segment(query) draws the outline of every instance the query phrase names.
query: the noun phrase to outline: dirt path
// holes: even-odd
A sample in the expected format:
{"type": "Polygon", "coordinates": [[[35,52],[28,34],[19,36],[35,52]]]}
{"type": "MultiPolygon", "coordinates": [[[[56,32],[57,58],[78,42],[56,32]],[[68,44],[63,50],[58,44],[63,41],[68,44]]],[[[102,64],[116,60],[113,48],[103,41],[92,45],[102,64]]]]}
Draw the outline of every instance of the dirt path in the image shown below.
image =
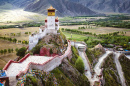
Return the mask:
{"type": "Polygon", "coordinates": [[[95,66],[94,69],[97,75],[100,75],[101,71],[101,66],[104,61],[105,58],[108,57],[109,54],[113,52],[110,51],[106,51],[106,52],[103,56],[99,58],[98,62],[95,66]]]}
{"type": "Polygon", "coordinates": [[[95,73],[92,79],[91,75],[92,76],[90,68],[89,63],[85,57],[85,53],[84,55],[83,51],[80,51],[84,49],[79,50],[81,49],[79,49],[80,45],[83,45],[79,43],[79,44],[76,43],[75,47],[76,47],[79,53],[79,56],[81,56],[83,60],[85,66],[85,70],[88,70],[84,72],[86,73],[85,74],[88,79],[89,79],[90,83],[91,86],[93,86],[95,81],[100,81],[100,78],[97,77],[97,75],[101,75],[101,70],[102,72],[101,66],[105,59],[106,58],[107,58],[109,54],[114,53],[115,55],[114,59],[116,64],[116,69],[117,67],[118,72],[122,85],[122,86],[126,86],[125,81],[125,77],[124,79],[122,68],[118,59],[120,55],[120,53],[116,53],[111,51],[106,51],[106,53],[102,56],[99,58],[98,62],[95,66],[94,69],[95,73]]]}
{"type": "Polygon", "coordinates": [[[130,59],[130,55],[126,55],[127,58],[130,59]]]}
{"type": "Polygon", "coordinates": [[[118,72],[121,82],[122,86],[126,86],[124,75],[123,71],[122,70],[121,63],[120,65],[119,59],[118,59],[121,54],[119,53],[114,53],[115,55],[114,59],[116,64],[116,69],[117,67],[118,72]]]}

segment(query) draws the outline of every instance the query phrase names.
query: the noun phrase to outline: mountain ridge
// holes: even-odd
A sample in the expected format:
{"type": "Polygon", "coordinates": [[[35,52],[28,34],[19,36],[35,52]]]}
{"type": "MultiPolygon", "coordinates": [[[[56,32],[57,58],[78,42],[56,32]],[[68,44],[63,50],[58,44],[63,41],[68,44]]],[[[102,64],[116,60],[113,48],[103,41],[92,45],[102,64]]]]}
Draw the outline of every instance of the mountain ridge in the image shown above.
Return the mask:
{"type": "Polygon", "coordinates": [[[128,0],[122,0],[124,1],[120,0],[55,0],[57,1],[51,0],[1,0],[1,5],[5,3],[3,2],[7,2],[10,3],[14,6],[19,8],[23,8],[26,11],[34,12],[44,14],[48,13],[46,9],[50,7],[51,5],[57,10],[56,13],[57,16],[84,16],[99,15],[103,15],[100,13],[110,13],[108,12],[113,13],[113,12],[116,13],[130,13],[130,1],[128,0]]]}
{"type": "Polygon", "coordinates": [[[110,12],[125,13],[130,13],[130,1],[128,0],[69,0],[72,2],[80,3],[85,6],[91,9],[91,10],[95,10],[105,12],[110,12]]]}
{"type": "Polygon", "coordinates": [[[90,10],[90,9],[78,3],[71,2],[63,0],[59,0],[55,1],[51,0],[43,0],[45,1],[39,0],[39,1],[33,4],[28,5],[25,9],[25,11],[30,11],[43,13],[47,13],[47,11],[45,10],[43,10],[43,8],[47,8],[45,9],[49,8],[50,4],[51,5],[57,10],[56,13],[57,14],[61,16],[73,16],[88,15],[94,15],[97,13],[90,10]],[[38,8],[33,8],[36,7],[38,8]]]}

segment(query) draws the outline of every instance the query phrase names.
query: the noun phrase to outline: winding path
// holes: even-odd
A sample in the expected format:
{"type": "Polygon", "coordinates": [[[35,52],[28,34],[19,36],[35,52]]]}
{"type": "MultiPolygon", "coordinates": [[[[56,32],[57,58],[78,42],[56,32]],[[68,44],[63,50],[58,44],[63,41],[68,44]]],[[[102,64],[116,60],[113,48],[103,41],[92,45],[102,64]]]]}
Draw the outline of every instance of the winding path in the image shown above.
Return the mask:
{"type": "Polygon", "coordinates": [[[86,56],[84,52],[79,50],[78,51],[79,55],[83,60],[85,67],[85,74],[91,83],[93,83],[93,80],[91,79],[92,75],[91,76],[91,71],[88,60],[87,61],[86,56]]]}
{"type": "Polygon", "coordinates": [[[127,58],[130,59],[130,55],[126,55],[127,58]]]}
{"type": "Polygon", "coordinates": [[[119,56],[122,54],[114,52],[115,56],[114,58],[116,65],[116,69],[117,67],[118,72],[121,82],[122,86],[126,86],[124,75],[124,73],[123,73],[121,65],[119,61],[119,56]]]}
{"type": "MultiPolygon", "coordinates": [[[[106,53],[99,58],[98,62],[95,66],[94,69],[95,73],[92,79],[92,76],[90,67],[89,62],[87,59],[86,54],[84,53],[85,48],[86,50],[86,45],[84,45],[80,43],[72,43],[73,45],[71,46],[75,46],[77,49],[79,53],[79,54],[82,58],[85,66],[85,70],[88,70],[84,72],[86,73],[85,74],[88,79],[89,79],[90,83],[91,86],[93,86],[95,81],[100,81],[101,78],[98,78],[97,75],[101,75],[102,69],[101,68],[102,64],[105,60],[105,57],[106,59],[109,55],[110,54],[114,53],[113,54],[115,55],[114,60],[115,61],[117,70],[122,84],[122,86],[126,86],[125,79],[123,75],[123,73],[122,68],[118,59],[121,54],[119,53],[114,52],[110,51],[106,51],[106,53]],[[84,49],[80,49],[83,48],[84,48],[84,49]]],[[[128,55],[127,58],[129,58],[128,55]]]]}
{"type": "Polygon", "coordinates": [[[101,67],[103,62],[104,62],[105,58],[108,57],[109,54],[113,52],[110,51],[106,51],[106,53],[98,59],[98,63],[95,65],[94,69],[97,75],[100,75],[101,71],[101,67]]]}

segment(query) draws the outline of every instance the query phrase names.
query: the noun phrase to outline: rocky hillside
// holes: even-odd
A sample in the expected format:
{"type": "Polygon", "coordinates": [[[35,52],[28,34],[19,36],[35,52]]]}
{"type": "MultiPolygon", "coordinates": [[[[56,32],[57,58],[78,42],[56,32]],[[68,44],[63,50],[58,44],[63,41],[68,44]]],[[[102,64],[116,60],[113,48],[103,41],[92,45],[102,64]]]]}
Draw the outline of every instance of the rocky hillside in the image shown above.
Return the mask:
{"type": "Polygon", "coordinates": [[[93,67],[98,61],[99,57],[100,57],[106,52],[102,45],[100,44],[97,45],[93,48],[92,49],[88,49],[86,50],[86,54],[89,60],[93,67]]]}
{"type": "Polygon", "coordinates": [[[130,86],[130,59],[129,59],[124,55],[120,57],[119,60],[121,64],[123,72],[124,72],[124,78],[125,76],[127,86],[130,86]]]}
{"type": "Polygon", "coordinates": [[[50,7],[52,5],[57,10],[56,13],[58,16],[78,16],[89,15],[93,15],[97,14],[93,11],[92,11],[88,8],[79,3],[72,2],[65,0],[56,0],[58,1],[50,0],[6,0],[3,2],[7,2],[10,3],[14,6],[16,7],[17,5],[17,7],[24,8],[26,12],[27,11],[36,12],[44,14],[47,14],[47,10],[46,9],[50,7]]]}
{"type": "Polygon", "coordinates": [[[102,68],[104,69],[103,72],[103,81],[102,82],[103,86],[121,86],[121,85],[120,81],[121,83],[117,70],[115,62],[114,64],[113,54],[110,55],[110,56],[106,58],[105,62],[103,63],[102,68]]]}
{"type": "Polygon", "coordinates": [[[79,3],[76,3],[64,0],[56,0],[58,1],[50,0],[46,0],[42,1],[44,0],[40,0],[37,2],[29,5],[24,9],[27,11],[38,12],[42,13],[46,13],[48,11],[42,9],[46,9],[49,8],[50,4],[51,5],[55,8],[56,8],[57,12],[56,11],[57,15],[64,16],[73,16],[88,15],[95,15],[96,13],[92,11],[88,8],[79,3]]]}
{"type": "Polygon", "coordinates": [[[79,57],[75,57],[78,56],[77,52],[78,52],[73,46],[72,49],[72,53],[73,51],[72,58],[69,62],[69,60],[65,58],[62,62],[60,66],[56,68],[49,72],[45,72],[40,70],[29,70],[29,72],[23,76],[24,77],[19,78],[19,80],[17,84],[17,86],[20,86],[22,83],[23,81],[24,85],[25,86],[90,86],[90,83],[85,75],[79,71],[79,70],[75,64],[77,63],[78,58],[81,58],[79,57]]]}
{"type": "Polygon", "coordinates": [[[80,3],[85,6],[91,9],[102,12],[113,12],[126,13],[130,13],[130,0],[70,0],[70,1],[78,3],[80,3]]]}
{"type": "Polygon", "coordinates": [[[24,11],[39,12],[37,13],[47,14],[47,10],[46,9],[50,6],[52,5],[57,10],[56,13],[58,16],[76,16],[97,15],[98,13],[98,16],[100,12],[109,12],[126,13],[130,13],[130,1],[128,0],[56,0],[58,1],[50,0],[1,0],[1,5],[5,2],[11,3],[13,6],[23,8],[26,10],[24,11]]]}
{"type": "Polygon", "coordinates": [[[62,38],[64,37],[58,34],[57,35],[53,34],[48,34],[40,40],[39,40],[38,44],[29,52],[32,53],[34,55],[46,56],[50,56],[61,55],[66,51],[67,47],[67,40],[62,38]]]}

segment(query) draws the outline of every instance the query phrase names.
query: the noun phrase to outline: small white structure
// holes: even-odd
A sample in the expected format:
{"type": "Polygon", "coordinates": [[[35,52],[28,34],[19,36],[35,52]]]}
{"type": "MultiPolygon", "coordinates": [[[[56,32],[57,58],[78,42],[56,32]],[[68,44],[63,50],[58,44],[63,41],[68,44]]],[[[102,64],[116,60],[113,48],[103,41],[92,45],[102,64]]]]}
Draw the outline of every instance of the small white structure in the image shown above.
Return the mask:
{"type": "Polygon", "coordinates": [[[48,8],[48,16],[46,20],[45,18],[45,26],[40,26],[39,31],[39,33],[35,34],[34,32],[33,34],[29,36],[29,50],[30,50],[34,47],[35,47],[39,40],[40,39],[42,39],[45,35],[46,37],[46,34],[50,33],[57,34],[57,30],[59,30],[59,21],[58,16],[56,19],[55,16],[55,9],[51,6],[52,7],[48,8]]]}

